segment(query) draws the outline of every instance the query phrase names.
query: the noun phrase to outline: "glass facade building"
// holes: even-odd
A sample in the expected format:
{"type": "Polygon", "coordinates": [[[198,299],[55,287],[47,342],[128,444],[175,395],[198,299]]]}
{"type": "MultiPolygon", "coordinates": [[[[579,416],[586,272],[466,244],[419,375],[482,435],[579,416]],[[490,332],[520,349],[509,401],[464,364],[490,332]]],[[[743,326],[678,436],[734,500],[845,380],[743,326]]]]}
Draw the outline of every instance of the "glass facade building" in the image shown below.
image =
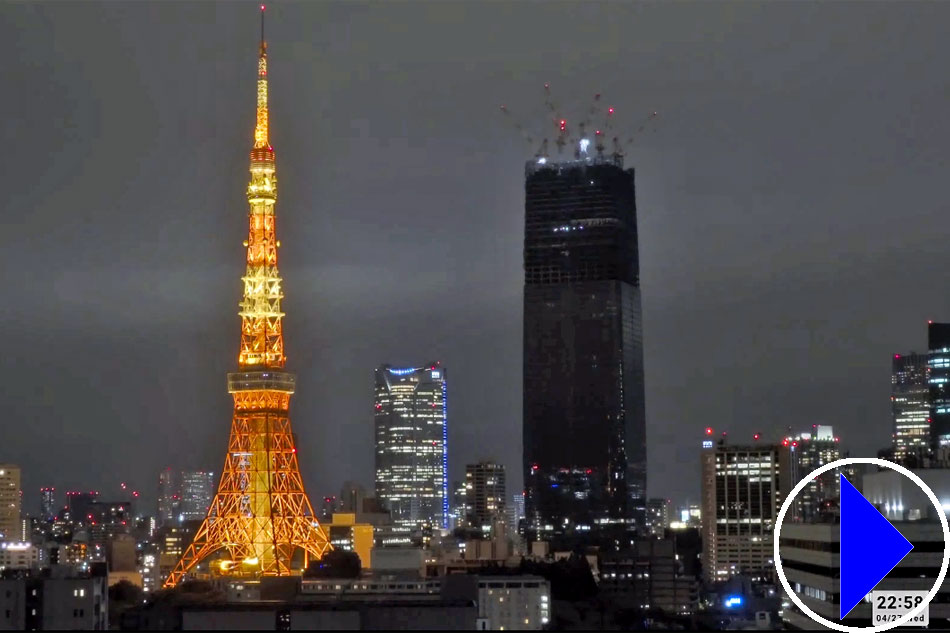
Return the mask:
{"type": "Polygon", "coordinates": [[[19,466],[11,464],[0,464],[0,541],[19,541],[23,540],[21,520],[21,470],[19,466]]]}
{"type": "Polygon", "coordinates": [[[184,521],[205,519],[216,490],[213,472],[197,471],[183,471],[181,477],[180,520],[184,521]]]}
{"type": "Polygon", "coordinates": [[[524,266],[523,427],[523,465],[525,482],[526,528],[529,534],[567,535],[611,523],[643,526],[645,518],[646,459],[644,384],[637,228],[633,169],[624,171],[620,157],[554,163],[533,161],[526,166],[524,266]]]}
{"type": "Polygon", "coordinates": [[[930,445],[930,394],[928,356],[912,352],[908,354],[895,354],[892,363],[892,390],[893,442],[894,457],[896,461],[903,462],[912,456],[925,455],[930,445]]]}
{"type": "Polygon", "coordinates": [[[167,524],[171,524],[175,521],[179,509],[180,485],[178,478],[179,474],[177,471],[173,471],[170,467],[167,467],[160,472],[158,487],[157,518],[157,523],[159,527],[163,526],[167,524]]]}
{"type": "Polygon", "coordinates": [[[375,475],[376,497],[392,515],[393,521],[399,525],[415,527],[425,524],[447,529],[449,496],[447,474],[447,412],[445,368],[436,362],[420,367],[400,368],[384,365],[375,370],[375,475]]]}
{"type": "Polygon", "coordinates": [[[56,507],[55,496],[55,488],[51,487],[45,487],[40,489],[41,509],[41,519],[48,521],[54,519],[56,516],[58,508],[56,507]]]}
{"type": "MultiPolygon", "coordinates": [[[[820,467],[842,458],[838,440],[834,435],[832,426],[814,424],[812,432],[806,432],[784,438],[782,445],[790,451],[791,483],[794,485],[820,467]]],[[[830,520],[839,515],[840,482],[839,473],[844,475],[854,483],[853,466],[826,472],[813,479],[797,496],[791,510],[791,514],[795,519],[807,522],[830,520]]]]}
{"type": "Polygon", "coordinates": [[[491,462],[483,461],[478,463],[466,465],[466,481],[465,479],[467,518],[473,526],[484,529],[491,526],[494,521],[505,517],[506,497],[506,479],[504,466],[491,462]]]}
{"type": "Polygon", "coordinates": [[[950,446],[950,323],[936,323],[930,322],[928,326],[928,377],[930,400],[930,432],[931,444],[934,449],[950,446]]]}

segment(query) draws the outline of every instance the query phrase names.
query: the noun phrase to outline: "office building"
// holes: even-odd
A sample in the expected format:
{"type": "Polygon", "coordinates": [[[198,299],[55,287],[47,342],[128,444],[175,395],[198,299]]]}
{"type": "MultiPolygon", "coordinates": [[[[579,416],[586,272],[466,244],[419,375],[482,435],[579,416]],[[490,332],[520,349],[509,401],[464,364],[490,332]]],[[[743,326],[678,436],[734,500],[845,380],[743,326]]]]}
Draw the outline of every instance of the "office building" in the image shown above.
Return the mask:
{"type": "Polygon", "coordinates": [[[0,541],[23,541],[21,518],[21,472],[19,466],[11,464],[0,464],[0,541]]]}
{"type": "Polygon", "coordinates": [[[41,504],[40,513],[41,511],[40,518],[46,521],[53,520],[56,516],[58,508],[56,507],[55,494],[55,488],[51,487],[45,487],[40,489],[40,500],[41,504]]]}
{"type": "MultiPolygon", "coordinates": [[[[11,541],[0,543],[0,571],[8,569],[30,569],[39,565],[42,553],[41,549],[27,542],[15,542],[11,541]]],[[[0,629],[5,628],[0,624],[0,629]]]]}
{"type": "Polygon", "coordinates": [[[181,475],[181,490],[179,504],[179,520],[184,521],[199,520],[204,519],[216,491],[216,484],[213,472],[197,471],[183,471],[181,475]]]}
{"type": "Polygon", "coordinates": [[[931,448],[936,449],[950,446],[950,323],[937,323],[929,322],[928,327],[928,377],[930,396],[930,428],[931,448]]]}
{"type": "Polygon", "coordinates": [[[328,530],[330,542],[334,549],[354,552],[359,556],[362,568],[369,568],[371,564],[371,555],[374,545],[374,528],[372,524],[357,523],[357,513],[333,513],[331,522],[324,523],[324,527],[328,530]]]}
{"type": "Polygon", "coordinates": [[[506,504],[505,497],[505,466],[488,461],[482,461],[478,463],[466,465],[466,507],[468,514],[467,518],[473,527],[484,529],[489,528],[496,519],[504,516],[506,504]]]}
{"type": "Polygon", "coordinates": [[[552,612],[550,583],[543,578],[534,576],[499,576],[495,577],[481,576],[478,580],[478,614],[480,623],[479,630],[541,630],[550,623],[552,612]]]}
{"type": "Polygon", "coordinates": [[[724,581],[737,574],[744,574],[756,579],[767,580],[773,578],[773,532],[774,522],[785,496],[791,489],[791,450],[781,444],[730,445],[721,439],[718,443],[706,443],[701,456],[702,470],[702,509],[703,569],[708,582],[724,581]]]}
{"type": "Polygon", "coordinates": [[[360,514],[366,511],[364,507],[364,502],[368,498],[365,488],[361,485],[355,482],[347,481],[342,486],[339,499],[339,511],[346,513],[353,513],[360,514]]]}
{"type": "MultiPolygon", "coordinates": [[[[863,474],[861,493],[890,521],[900,521],[937,520],[936,509],[920,487],[902,474],[890,469],[883,469],[863,474]]],[[[950,468],[912,468],[911,471],[927,484],[941,503],[943,512],[950,512],[950,468]]]]}
{"type": "Polygon", "coordinates": [[[54,566],[47,575],[40,577],[24,575],[0,579],[0,630],[108,630],[108,591],[105,564],[92,565],[92,572],[76,576],[68,567],[54,566]]]}
{"type": "Polygon", "coordinates": [[[642,610],[658,609],[668,614],[689,615],[698,611],[699,580],[685,570],[675,539],[647,539],[637,542],[631,550],[609,554],[600,561],[600,589],[608,600],[619,608],[642,610]]]}
{"type": "MultiPolygon", "coordinates": [[[[324,581],[303,580],[301,594],[310,597],[338,601],[344,596],[351,600],[407,602],[434,603],[464,599],[479,606],[475,630],[540,630],[550,622],[552,614],[550,583],[542,577],[528,575],[512,576],[480,576],[455,574],[441,579],[401,579],[397,582],[367,579],[328,582],[324,581]]],[[[404,628],[396,623],[395,628],[404,628]]]]}
{"type": "Polygon", "coordinates": [[[419,367],[399,368],[384,364],[375,370],[375,475],[376,497],[391,514],[396,525],[417,526],[427,524],[440,528],[447,528],[449,495],[447,475],[447,412],[445,368],[436,362],[419,367]]]}
{"type": "Polygon", "coordinates": [[[76,491],[70,491],[66,493],[66,504],[65,509],[68,520],[73,522],[86,523],[93,519],[91,512],[93,508],[93,504],[97,502],[99,494],[97,491],[84,492],[76,491]]]}
{"type": "MultiPolygon", "coordinates": [[[[840,596],[840,526],[832,524],[808,524],[785,521],[781,529],[780,553],[783,570],[793,590],[812,611],[831,621],[839,622],[840,596]]],[[[874,591],[928,591],[932,588],[941,563],[945,544],[940,524],[933,521],[913,521],[905,522],[890,520],[895,527],[915,548],[875,587],[874,591]]],[[[789,630],[814,630],[820,627],[787,598],[781,611],[785,626],[789,630]]],[[[928,606],[931,627],[950,618],[950,584],[945,583],[928,606]]],[[[840,622],[844,625],[858,627],[880,626],[879,622],[872,623],[872,605],[867,601],[862,601],[840,622]]]]}
{"type": "MultiPolygon", "coordinates": [[[[474,603],[457,602],[448,604],[422,602],[377,600],[345,605],[341,607],[317,603],[296,605],[288,608],[265,602],[248,605],[199,605],[180,607],[182,629],[187,630],[208,630],[233,631],[242,627],[252,630],[373,630],[396,631],[445,630],[474,630],[476,618],[474,603]]],[[[150,625],[138,630],[153,630],[150,625]]]]}
{"type": "Polygon", "coordinates": [[[131,502],[125,501],[110,502],[97,500],[90,504],[87,516],[89,523],[89,543],[103,547],[116,535],[129,533],[132,525],[131,502]]]}
{"type": "Polygon", "coordinates": [[[164,579],[159,576],[158,558],[157,547],[152,546],[142,555],[138,569],[142,579],[142,587],[145,592],[151,592],[159,589],[164,579]]]}
{"type": "Polygon", "coordinates": [[[525,505],[523,492],[511,495],[509,502],[506,508],[506,515],[508,523],[508,530],[510,535],[514,538],[518,536],[522,520],[525,518],[525,505]]]}
{"type": "Polygon", "coordinates": [[[118,534],[112,538],[108,544],[107,553],[107,560],[110,571],[135,571],[137,558],[137,544],[135,538],[130,534],[118,534]]]}
{"type": "Polygon", "coordinates": [[[453,481],[450,491],[451,498],[450,505],[450,528],[467,527],[467,517],[469,513],[467,506],[467,492],[465,482],[453,481]]]}
{"type": "Polygon", "coordinates": [[[158,494],[157,523],[159,527],[173,523],[177,518],[179,509],[180,489],[180,483],[178,480],[178,473],[167,466],[160,474],[158,486],[158,494]]]}
{"type": "MultiPolygon", "coordinates": [[[[477,621],[471,622],[474,630],[541,630],[552,620],[551,588],[548,581],[541,577],[528,575],[508,576],[482,576],[462,574],[453,574],[439,579],[401,578],[397,580],[365,578],[353,580],[302,580],[299,597],[316,602],[337,604],[337,610],[356,602],[377,603],[386,601],[394,603],[416,603],[420,609],[420,614],[424,614],[428,607],[462,599],[470,604],[477,604],[477,621]]],[[[413,617],[392,623],[388,628],[399,630],[412,625],[413,617]]],[[[417,628],[426,628],[422,619],[417,622],[417,628]]],[[[447,621],[443,626],[454,627],[447,621]]]]}
{"type": "Polygon", "coordinates": [[[91,554],[93,550],[84,542],[75,541],[68,544],[48,544],[43,547],[44,551],[39,554],[41,560],[48,560],[51,565],[72,566],[78,568],[85,568],[89,562],[95,562],[91,554]]]}
{"type": "MultiPolygon", "coordinates": [[[[814,425],[812,432],[805,432],[783,439],[782,445],[790,451],[791,485],[793,486],[812,472],[824,465],[842,459],[838,439],[834,436],[833,427],[824,425],[814,425]]],[[[839,469],[823,473],[812,480],[795,499],[791,513],[796,519],[808,522],[831,520],[838,515],[840,488],[839,469]]],[[[849,476],[851,472],[846,469],[845,475],[849,476]]]]}
{"type": "Polygon", "coordinates": [[[909,458],[926,452],[930,445],[930,394],[928,356],[912,352],[908,354],[895,354],[892,363],[892,386],[893,448],[895,460],[900,463],[905,461],[909,458]]]}
{"type": "Polygon", "coordinates": [[[702,510],[700,505],[690,505],[678,508],[677,514],[678,521],[671,522],[671,527],[675,527],[676,529],[701,528],[702,522],[702,510]]]}
{"type": "Polygon", "coordinates": [[[320,521],[322,523],[331,521],[333,514],[342,510],[341,503],[337,496],[332,495],[321,498],[318,512],[320,521]]]}
{"type": "MultiPolygon", "coordinates": [[[[518,604],[508,607],[505,600],[489,611],[496,614],[498,625],[489,626],[489,617],[479,617],[482,578],[474,576],[457,575],[442,579],[398,578],[319,579],[275,578],[230,580],[224,588],[227,601],[211,602],[157,601],[137,608],[123,618],[123,629],[128,630],[334,630],[464,630],[511,629],[504,624],[520,622],[520,629],[539,629],[540,607],[533,605],[521,605],[514,590],[510,595],[518,604]]],[[[533,583],[547,583],[543,579],[531,577],[503,578],[512,583],[533,583]]],[[[537,594],[537,603],[550,604],[550,597],[543,602],[537,594]]]]}
{"type": "Polygon", "coordinates": [[[647,501],[647,527],[650,534],[658,539],[664,536],[666,529],[670,527],[672,516],[671,500],[660,498],[652,498],[647,501]]]}
{"type": "Polygon", "coordinates": [[[158,576],[164,580],[173,570],[193,538],[200,524],[200,521],[192,521],[179,525],[170,524],[158,530],[155,541],[158,545],[158,576]]]}
{"type": "Polygon", "coordinates": [[[584,534],[607,523],[643,525],[645,520],[646,446],[643,358],[637,227],[633,170],[623,170],[622,157],[586,157],[587,144],[583,144],[579,160],[555,163],[542,158],[527,163],[525,188],[523,400],[523,462],[528,532],[537,536],[584,534]]]}
{"type": "Polygon", "coordinates": [[[117,534],[107,543],[106,558],[108,565],[108,583],[110,587],[120,582],[125,581],[144,589],[144,575],[137,565],[138,551],[136,540],[131,534],[117,534]]]}

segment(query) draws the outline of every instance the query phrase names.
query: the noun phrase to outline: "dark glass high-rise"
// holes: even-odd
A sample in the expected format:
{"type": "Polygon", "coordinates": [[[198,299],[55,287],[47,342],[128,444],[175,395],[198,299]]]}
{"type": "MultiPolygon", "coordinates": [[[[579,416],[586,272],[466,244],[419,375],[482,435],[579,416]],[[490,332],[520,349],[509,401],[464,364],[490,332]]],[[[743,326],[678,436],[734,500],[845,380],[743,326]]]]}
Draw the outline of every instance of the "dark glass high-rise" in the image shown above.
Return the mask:
{"type": "Polygon", "coordinates": [[[928,370],[930,393],[930,431],[931,445],[933,449],[950,446],[950,323],[936,323],[930,322],[928,326],[928,370]]]}
{"type": "Polygon", "coordinates": [[[646,463],[644,383],[637,227],[633,169],[625,170],[619,155],[558,162],[536,159],[526,165],[524,269],[523,460],[526,494],[526,530],[529,536],[562,537],[594,532],[607,525],[642,526],[645,515],[646,463]]]}

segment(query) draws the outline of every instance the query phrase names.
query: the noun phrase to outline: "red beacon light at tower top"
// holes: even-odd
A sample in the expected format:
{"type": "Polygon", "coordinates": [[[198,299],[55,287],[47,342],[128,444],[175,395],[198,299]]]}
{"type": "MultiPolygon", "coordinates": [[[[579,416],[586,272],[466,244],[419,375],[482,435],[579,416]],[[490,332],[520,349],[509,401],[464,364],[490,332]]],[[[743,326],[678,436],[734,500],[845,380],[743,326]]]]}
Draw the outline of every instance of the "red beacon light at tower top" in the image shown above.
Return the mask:
{"type": "Polygon", "coordinates": [[[712,427],[706,427],[705,432],[706,435],[711,435],[713,434],[713,430],[712,427]]]}

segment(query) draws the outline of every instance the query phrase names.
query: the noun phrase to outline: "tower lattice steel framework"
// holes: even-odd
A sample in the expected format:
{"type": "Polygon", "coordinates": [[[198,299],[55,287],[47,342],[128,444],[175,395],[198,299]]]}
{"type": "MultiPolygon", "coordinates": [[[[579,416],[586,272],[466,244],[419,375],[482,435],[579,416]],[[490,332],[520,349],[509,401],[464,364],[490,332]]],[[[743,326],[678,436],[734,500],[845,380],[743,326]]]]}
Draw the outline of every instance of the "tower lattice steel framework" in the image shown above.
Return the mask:
{"type": "Polygon", "coordinates": [[[295,375],[283,370],[286,362],[282,335],[281,282],[277,266],[277,242],[275,228],[276,179],[274,150],[269,143],[267,61],[261,6],[261,40],[258,70],[255,141],[250,156],[250,181],[247,191],[249,206],[249,233],[247,241],[247,263],[241,307],[242,329],[238,371],[228,374],[228,388],[235,401],[229,444],[218,491],[192,543],[164,583],[165,588],[175,586],[202,561],[219,550],[227,550],[228,558],[219,562],[221,572],[239,575],[289,576],[295,550],[303,550],[304,565],[311,557],[319,560],[330,547],[328,536],[315,517],[301,478],[289,415],[289,401],[295,385],[295,375]]]}

